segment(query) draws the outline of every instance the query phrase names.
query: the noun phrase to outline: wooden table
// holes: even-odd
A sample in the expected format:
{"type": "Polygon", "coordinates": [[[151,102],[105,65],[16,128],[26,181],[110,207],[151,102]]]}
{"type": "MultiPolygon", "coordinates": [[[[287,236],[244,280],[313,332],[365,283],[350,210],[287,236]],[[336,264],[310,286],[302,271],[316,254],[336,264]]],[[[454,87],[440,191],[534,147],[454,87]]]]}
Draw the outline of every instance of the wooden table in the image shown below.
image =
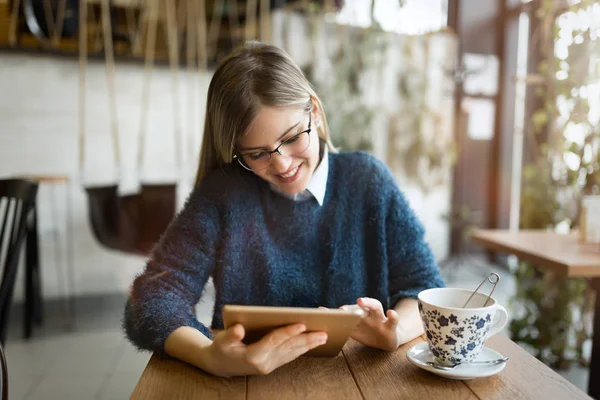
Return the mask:
{"type": "MultiPolygon", "coordinates": [[[[532,262],[537,266],[571,277],[581,277],[590,279],[590,283],[597,293],[600,288],[600,245],[580,244],[576,233],[566,234],[558,234],[554,232],[534,230],[525,230],[513,232],[504,230],[475,230],[470,237],[472,241],[488,249],[504,253],[516,255],[520,260],[532,262]]],[[[594,334],[592,348],[588,392],[592,397],[600,399],[600,334],[594,334]]],[[[600,299],[597,298],[595,307],[594,328],[594,333],[600,333],[600,299]]]]}
{"type": "Polygon", "coordinates": [[[572,277],[582,277],[589,278],[600,277],[600,244],[580,244],[576,233],[560,234],[554,232],[533,230],[523,230],[514,232],[503,230],[475,230],[471,235],[471,240],[491,250],[515,255],[522,260],[531,262],[541,267],[572,277]]]}
{"type": "Polygon", "coordinates": [[[392,352],[386,352],[366,347],[351,339],[346,344],[342,352],[334,358],[318,358],[302,357],[276,370],[269,375],[228,378],[216,377],[182,362],[152,356],[131,397],[132,400],[173,399],[329,399],[353,400],[358,399],[503,399],[590,399],[587,395],[543,364],[503,335],[496,335],[485,344],[510,358],[504,370],[497,375],[466,381],[460,381],[441,378],[412,365],[405,354],[414,345],[424,340],[420,337],[392,352]]]}

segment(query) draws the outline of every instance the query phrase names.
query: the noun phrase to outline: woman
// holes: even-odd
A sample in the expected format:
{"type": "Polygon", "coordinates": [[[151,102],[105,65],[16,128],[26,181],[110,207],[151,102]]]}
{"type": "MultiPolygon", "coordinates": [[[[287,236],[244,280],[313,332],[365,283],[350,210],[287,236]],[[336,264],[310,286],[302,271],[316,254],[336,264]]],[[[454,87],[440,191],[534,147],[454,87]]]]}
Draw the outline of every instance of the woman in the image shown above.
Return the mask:
{"type": "Polygon", "coordinates": [[[338,153],[330,142],[324,107],[299,68],[283,51],[273,46],[252,42],[225,59],[218,67],[209,86],[204,134],[196,185],[182,210],[156,245],[143,273],[135,279],[126,307],[124,324],[128,337],[136,346],[185,361],[215,375],[228,376],[267,373],[327,341],[325,332],[307,332],[302,324],[279,328],[252,345],[243,344],[244,328],[239,324],[214,335],[194,317],[194,308],[209,277],[213,278],[216,290],[212,329],[223,329],[221,313],[224,304],[238,304],[305,307],[342,307],[355,304],[369,310],[351,336],[365,345],[390,351],[423,333],[415,297],[421,290],[444,285],[430,248],[424,241],[424,230],[402,195],[389,171],[381,162],[364,153],[338,153]]]}

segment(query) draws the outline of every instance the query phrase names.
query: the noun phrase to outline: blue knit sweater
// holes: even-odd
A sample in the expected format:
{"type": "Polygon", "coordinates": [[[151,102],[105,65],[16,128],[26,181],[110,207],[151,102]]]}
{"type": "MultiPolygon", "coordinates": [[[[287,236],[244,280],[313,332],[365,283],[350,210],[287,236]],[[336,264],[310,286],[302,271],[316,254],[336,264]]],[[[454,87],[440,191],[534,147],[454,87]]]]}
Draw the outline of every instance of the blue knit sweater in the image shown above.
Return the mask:
{"type": "Polygon", "coordinates": [[[345,304],[355,304],[357,297],[377,298],[387,310],[402,298],[415,297],[421,290],[444,285],[430,248],[424,240],[424,229],[405,200],[387,167],[375,158],[364,153],[340,153],[329,156],[329,174],[324,203],[320,207],[314,198],[306,201],[296,202],[275,193],[264,180],[234,164],[213,171],[193,190],[183,209],[154,248],[143,273],[134,280],[125,309],[124,327],[129,338],[137,347],[154,351],[165,357],[164,342],[171,332],[182,326],[193,326],[209,337],[208,328],[196,320],[194,312],[208,278],[212,276],[217,292],[211,327],[218,329],[223,327],[221,311],[224,304],[233,304],[336,308],[345,304]]]}

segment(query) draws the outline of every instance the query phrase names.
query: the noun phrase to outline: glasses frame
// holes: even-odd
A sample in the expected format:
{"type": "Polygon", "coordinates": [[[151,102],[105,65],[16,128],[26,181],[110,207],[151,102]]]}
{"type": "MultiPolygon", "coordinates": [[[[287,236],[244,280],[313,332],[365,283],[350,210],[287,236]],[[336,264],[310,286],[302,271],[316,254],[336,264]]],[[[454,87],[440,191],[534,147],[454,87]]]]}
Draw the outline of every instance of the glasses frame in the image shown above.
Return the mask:
{"type": "Polygon", "coordinates": [[[272,156],[275,152],[282,156],[296,156],[302,154],[306,151],[310,145],[310,135],[312,131],[312,109],[309,113],[309,121],[307,129],[297,133],[291,137],[283,141],[272,151],[267,150],[263,152],[269,156],[269,162],[266,167],[258,169],[253,169],[246,165],[244,161],[242,160],[243,154],[236,151],[236,154],[233,155],[233,159],[236,159],[241,166],[247,170],[252,171],[258,171],[263,170],[269,168],[270,164],[272,160],[272,156]],[[281,152],[280,149],[284,145],[289,143],[289,141],[305,133],[308,135],[309,141],[308,146],[300,153],[292,155],[286,155],[281,152]]]}

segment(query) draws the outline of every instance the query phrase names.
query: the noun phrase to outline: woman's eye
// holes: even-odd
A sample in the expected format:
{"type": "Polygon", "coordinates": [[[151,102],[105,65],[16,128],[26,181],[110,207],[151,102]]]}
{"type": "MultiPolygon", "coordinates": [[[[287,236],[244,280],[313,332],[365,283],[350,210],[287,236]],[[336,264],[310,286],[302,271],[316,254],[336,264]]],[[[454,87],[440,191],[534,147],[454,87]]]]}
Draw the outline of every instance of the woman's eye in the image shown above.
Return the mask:
{"type": "Polygon", "coordinates": [[[302,133],[303,132],[301,132],[292,137],[288,139],[283,143],[288,144],[290,144],[296,142],[300,137],[302,133]]]}
{"type": "Polygon", "coordinates": [[[245,155],[251,158],[253,160],[257,160],[265,156],[267,154],[264,152],[261,152],[257,153],[252,153],[245,155]]]}

